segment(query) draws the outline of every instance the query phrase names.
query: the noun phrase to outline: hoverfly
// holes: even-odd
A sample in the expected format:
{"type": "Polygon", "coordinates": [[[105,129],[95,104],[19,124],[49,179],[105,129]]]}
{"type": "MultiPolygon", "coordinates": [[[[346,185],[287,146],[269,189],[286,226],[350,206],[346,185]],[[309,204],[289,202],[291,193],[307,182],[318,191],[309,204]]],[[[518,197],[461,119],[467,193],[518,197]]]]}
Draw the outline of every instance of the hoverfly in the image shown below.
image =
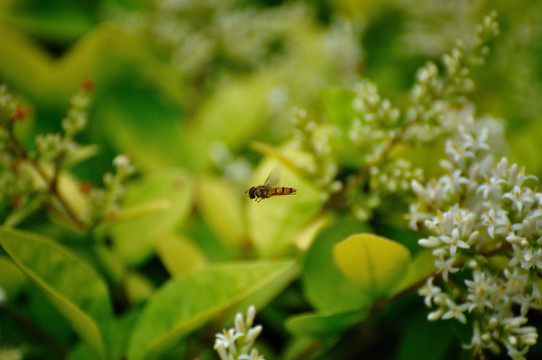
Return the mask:
{"type": "Polygon", "coordinates": [[[248,194],[250,199],[254,199],[258,202],[276,195],[294,195],[297,191],[296,189],[289,187],[275,187],[278,183],[279,177],[279,172],[275,170],[268,176],[263,185],[253,186],[248,190],[244,192],[248,194]]]}

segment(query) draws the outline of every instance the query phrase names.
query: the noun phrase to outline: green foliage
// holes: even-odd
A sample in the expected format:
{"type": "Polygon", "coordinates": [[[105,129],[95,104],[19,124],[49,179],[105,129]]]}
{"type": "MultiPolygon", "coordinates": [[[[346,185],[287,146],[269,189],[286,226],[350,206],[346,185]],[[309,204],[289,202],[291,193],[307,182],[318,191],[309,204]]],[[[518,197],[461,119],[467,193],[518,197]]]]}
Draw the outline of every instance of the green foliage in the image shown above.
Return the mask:
{"type": "Polygon", "coordinates": [[[392,290],[402,279],[410,263],[410,254],[407,248],[399,243],[377,236],[370,234],[354,234],[334,246],[333,253],[334,259],[337,267],[346,278],[359,287],[361,291],[366,293],[372,298],[377,298],[388,295],[392,290]]]}
{"type": "Polygon", "coordinates": [[[134,330],[127,352],[129,358],[136,359],[142,359],[155,358],[161,353],[170,348],[189,332],[207,322],[226,309],[247,302],[262,306],[284,288],[296,274],[296,266],[294,261],[280,261],[278,262],[255,262],[213,266],[170,281],[150,299],[141,316],[134,330]]]}
{"type": "Polygon", "coordinates": [[[0,357],[128,360],[198,358],[280,359],[425,358],[438,359],[489,357],[501,350],[518,359],[536,355],[538,297],[529,297],[540,288],[540,196],[521,182],[531,179],[520,166],[491,162],[506,151],[530,173],[541,174],[539,124],[541,5],[524,0],[507,2],[329,1],[191,1],[127,0],[86,2],[25,0],[0,3],[0,268],[0,357]],[[494,279],[503,294],[516,288],[518,295],[483,309],[465,307],[474,281],[494,279]],[[280,173],[279,187],[296,188],[296,194],[251,200],[245,191],[264,184],[270,173],[280,173]],[[500,206],[511,219],[507,228],[502,217],[485,210],[498,186],[505,195],[500,206]],[[426,305],[437,307],[427,318],[457,319],[464,326],[427,322],[422,300],[410,297],[421,286],[426,305]],[[454,237],[446,225],[467,218],[477,228],[454,237]],[[504,187],[516,175],[518,189],[504,187]],[[508,149],[503,143],[505,129],[511,142],[508,149]],[[486,4],[499,10],[500,29],[495,14],[486,4]]]}
{"type": "Polygon", "coordinates": [[[107,289],[103,281],[91,266],[50,239],[40,237],[34,234],[2,228],[0,235],[0,244],[15,262],[28,276],[34,282],[43,290],[46,297],[68,320],[73,328],[94,351],[98,358],[103,359],[108,358],[108,348],[106,341],[112,319],[112,311],[107,289]]]}

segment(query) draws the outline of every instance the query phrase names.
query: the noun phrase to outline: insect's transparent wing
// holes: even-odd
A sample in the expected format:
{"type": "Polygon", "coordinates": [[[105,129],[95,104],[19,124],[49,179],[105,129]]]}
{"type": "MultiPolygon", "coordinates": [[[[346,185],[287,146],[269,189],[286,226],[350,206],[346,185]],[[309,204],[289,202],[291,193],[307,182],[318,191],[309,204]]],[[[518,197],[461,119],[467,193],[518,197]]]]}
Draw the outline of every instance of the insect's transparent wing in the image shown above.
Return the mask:
{"type": "Polygon", "coordinates": [[[277,168],[275,168],[269,175],[266,180],[265,179],[264,186],[265,186],[273,188],[278,186],[280,178],[280,170],[277,168]]]}

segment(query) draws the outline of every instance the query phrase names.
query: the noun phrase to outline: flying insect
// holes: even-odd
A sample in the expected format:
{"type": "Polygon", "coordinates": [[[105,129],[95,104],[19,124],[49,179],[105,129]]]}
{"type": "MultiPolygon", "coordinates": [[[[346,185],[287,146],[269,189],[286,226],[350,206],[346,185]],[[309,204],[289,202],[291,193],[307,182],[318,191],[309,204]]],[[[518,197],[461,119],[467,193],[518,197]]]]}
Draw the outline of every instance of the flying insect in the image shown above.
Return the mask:
{"type": "Polygon", "coordinates": [[[244,192],[248,194],[250,199],[255,199],[256,202],[260,202],[265,199],[269,198],[273,196],[284,195],[294,195],[297,191],[296,189],[289,187],[277,187],[278,181],[280,176],[278,171],[274,171],[269,174],[263,185],[253,186],[248,190],[244,192]]]}

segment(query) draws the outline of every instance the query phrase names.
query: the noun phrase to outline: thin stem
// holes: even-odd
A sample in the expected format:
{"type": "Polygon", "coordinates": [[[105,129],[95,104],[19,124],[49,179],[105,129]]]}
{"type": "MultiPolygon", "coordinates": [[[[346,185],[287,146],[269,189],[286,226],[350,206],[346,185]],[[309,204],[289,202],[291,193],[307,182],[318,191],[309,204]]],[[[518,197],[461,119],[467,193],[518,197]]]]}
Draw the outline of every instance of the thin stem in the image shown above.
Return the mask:
{"type": "Polygon", "coordinates": [[[60,156],[55,163],[53,173],[51,178],[47,173],[43,167],[34,159],[30,156],[24,147],[19,141],[15,135],[12,122],[10,124],[7,128],[13,151],[17,155],[23,160],[27,161],[36,171],[37,173],[48,186],[51,192],[57,199],[64,210],[64,212],[75,225],[81,229],[87,229],[87,224],[77,217],[77,216],[69,206],[67,200],[63,197],[58,188],[58,180],[62,158],[60,156]]]}
{"type": "Polygon", "coordinates": [[[404,125],[401,129],[387,144],[385,148],[381,150],[378,158],[362,167],[348,182],[342,189],[331,197],[323,207],[321,213],[324,213],[339,206],[349,192],[358,186],[360,182],[368,176],[371,168],[376,164],[381,163],[389,154],[393,149],[393,147],[403,139],[407,132],[416,122],[417,118],[415,118],[404,125]]]}

